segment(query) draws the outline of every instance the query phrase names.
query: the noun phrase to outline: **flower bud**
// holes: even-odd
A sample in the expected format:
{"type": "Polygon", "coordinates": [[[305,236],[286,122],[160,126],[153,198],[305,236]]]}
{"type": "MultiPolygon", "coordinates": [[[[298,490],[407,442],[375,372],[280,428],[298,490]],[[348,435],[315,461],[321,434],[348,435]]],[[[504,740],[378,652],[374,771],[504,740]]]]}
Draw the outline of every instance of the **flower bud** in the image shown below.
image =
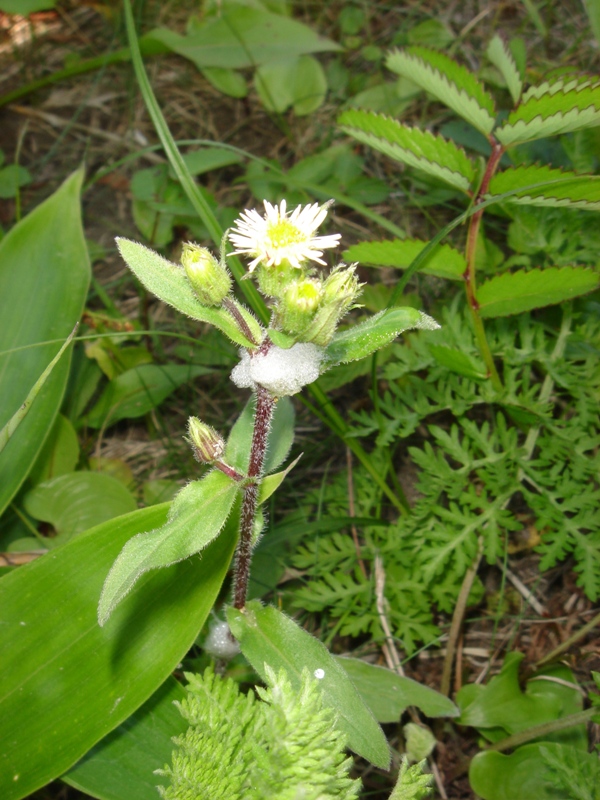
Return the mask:
{"type": "Polygon", "coordinates": [[[290,263],[284,260],[281,264],[268,266],[260,264],[255,272],[258,287],[263,295],[274,298],[281,298],[289,286],[299,278],[303,276],[303,272],[289,264],[290,263]]]}
{"type": "Polygon", "coordinates": [[[301,335],[307,328],[313,318],[322,296],[322,287],[320,281],[310,278],[292,283],[287,289],[277,309],[280,324],[283,331],[291,335],[301,335]]]}
{"type": "Polygon", "coordinates": [[[330,275],[325,282],[322,293],[322,300],[312,321],[307,335],[303,337],[306,341],[311,342],[319,346],[324,347],[331,341],[340,320],[349,309],[355,306],[355,301],[360,293],[360,284],[355,273],[355,266],[346,267],[340,264],[330,275]]]}
{"type": "Polygon", "coordinates": [[[218,432],[195,417],[190,417],[188,421],[188,432],[189,436],[188,441],[192,446],[196,459],[203,463],[211,463],[220,458],[223,454],[225,450],[225,442],[218,432]]]}
{"type": "Polygon", "coordinates": [[[220,305],[231,289],[232,281],[227,268],[223,265],[206,249],[190,243],[184,243],[181,262],[196,295],[203,305],[212,306],[220,305]]]}

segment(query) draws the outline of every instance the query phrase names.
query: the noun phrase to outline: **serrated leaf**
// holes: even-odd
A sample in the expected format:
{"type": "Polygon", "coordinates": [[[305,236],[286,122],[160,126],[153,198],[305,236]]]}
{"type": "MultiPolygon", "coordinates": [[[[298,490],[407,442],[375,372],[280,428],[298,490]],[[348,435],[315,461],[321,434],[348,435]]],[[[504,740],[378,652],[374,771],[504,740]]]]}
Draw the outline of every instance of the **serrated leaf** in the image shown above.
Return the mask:
{"type": "Polygon", "coordinates": [[[493,133],[501,144],[509,146],[545,137],[572,132],[600,124],[600,84],[585,80],[580,83],[575,80],[567,83],[562,81],[552,85],[547,84],[543,94],[527,93],[520,105],[508,117],[505,123],[493,133]]]}
{"type": "Polygon", "coordinates": [[[338,715],[337,727],[347,735],[349,748],[384,770],[389,767],[390,753],[384,734],[342,667],[321,642],[302,629],[292,620],[272,606],[264,607],[257,601],[250,601],[243,612],[234,608],[228,609],[227,617],[233,634],[239,642],[243,653],[261,677],[265,678],[265,663],[277,672],[284,667],[293,686],[300,688],[302,670],[306,666],[312,675],[319,671],[324,704],[333,709],[338,715]]]}
{"type": "Polygon", "coordinates": [[[499,70],[505,81],[508,89],[515,104],[518,102],[522,92],[523,84],[518,68],[510,51],[500,36],[496,35],[491,39],[486,51],[486,54],[490,61],[499,70]]]}
{"type": "Polygon", "coordinates": [[[412,80],[437,99],[452,109],[476,128],[487,136],[493,129],[495,118],[495,108],[493,98],[471,72],[444,54],[421,47],[412,47],[404,50],[394,50],[387,55],[386,64],[389,69],[412,80]]]}
{"type": "Polygon", "coordinates": [[[511,273],[506,273],[492,278],[481,285],[476,293],[481,317],[488,318],[511,315],[557,303],[591,292],[600,285],[600,274],[588,268],[576,267],[553,268],[526,270],[521,270],[511,273]]]}
{"type": "Polygon", "coordinates": [[[336,334],[331,342],[325,349],[324,369],[335,364],[344,363],[357,360],[369,355],[385,346],[405,330],[418,328],[428,330],[434,330],[440,327],[431,317],[413,308],[407,307],[388,309],[377,314],[343,332],[336,334]]]}
{"type": "Polygon", "coordinates": [[[469,191],[475,175],[475,168],[463,150],[452,142],[434,134],[404,125],[397,121],[383,115],[352,108],[341,115],[338,122],[344,131],[358,140],[384,153],[393,159],[420,170],[465,192],[469,191]]]}
{"type": "Polygon", "coordinates": [[[178,494],[172,504],[166,524],[160,528],[133,537],[125,546],[114,563],[105,581],[98,607],[98,619],[101,626],[105,624],[115,607],[129,592],[140,576],[149,570],[172,565],[201,551],[216,538],[223,527],[232,509],[238,490],[238,485],[222,473],[214,471],[208,474],[202,480],[190,483],[178,494]]]}
{"type": "Polygon", "coordinates": [[[591,210],[600,210],[600,177],[593,175],[579,175],[575,173],[552,168],[544,165],[530,165],[509,168],[495,175],[490,182],[486,199],[522,188],[518,193],[505,198],[505,202],[527,205],[555,207],[567,206],[591,210]]]}
{"type": "MultiPolygon", "coordinates": [[[[398,239],[378,242],[361,242],[348,248],[343,255],[345,260],[369,266],[394,267],[401,269],[405,269],[409,267],[416,256],[427,246],[428,242],[414,239],[398,239]]],[[[423,265],[419,267],[419,272],[453,280],[463,280],[463,275],[466,269],[466,263],[462,253],[449,245],[443,244],[433,250],[423,265]]]]}
{"type": "MultiPolygon", "coordinates": [[[[135,275],[146,288],[164,302],[172,306],[182,313],[196,320],[211,323],[236,343],[248,347],[255,347],[256,343],[249,340],[242,334],[230,313],[224,309],[204,306],[198,301],[183,269],[165,259],[154,251],[134,241],[118,237],[116,241],[121,255],[135,275]]],[[[262,329],[254,317],[246,311],[245,318],[257,343],[262,339],[262,329]]]]}

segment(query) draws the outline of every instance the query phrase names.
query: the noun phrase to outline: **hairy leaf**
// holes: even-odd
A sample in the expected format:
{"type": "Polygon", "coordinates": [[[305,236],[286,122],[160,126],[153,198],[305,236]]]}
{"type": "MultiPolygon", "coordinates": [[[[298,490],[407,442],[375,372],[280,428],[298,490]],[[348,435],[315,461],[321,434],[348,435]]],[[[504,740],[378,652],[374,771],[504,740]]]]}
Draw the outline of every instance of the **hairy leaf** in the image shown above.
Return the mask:
{"type": "Polygon", "coordinates": [[[471,72],[447,56],[439,52],[420,47],[411,47],[404,50],[395,50],[388,54],[386,62],[389,69],[412,80],[437,99],[452,109],[485,135],[489,134],[494,126],[495,108],[493,99],[471,72]]]}
{"type": "Polygon", "coordinates": [[[477,299],[482,317],[486,318],[504,316],[521,313],[532,309],[555,304],[591,292],[600,285],[600,274],[590,269],[579,267],[556,267],[526,271],[521,270],[511,273],[506,273],[492,278],[481,285],[477,292],[477,299]]]}
{"type": "Polygon", "coordinates": [[[360,359],[380,349],[391,342],[394,338],[407,329],[415,329],[434,330],[440,327],[431,317],[413,308],[405,307],[388,309],[377,314],[341,333],[336,334],[325,350],[325,369],[334,364],[345,363],[360,359]]]}
{"type": "Polygon", "coordinates": [[[146,288],[164,302],[172,306],[182,313],[194,319],[214,325],[237,344],[252,347],[262,339],[262,329],[254,317],[244,309],[240,308],[256,342],[252,342],[242,334],[231,314],[223,308],[206,307],[200,304],[183,269],[165,259],[154,251],[134,241],[118,237],[116,241],[121,255],[135,275],[146,288]]]}
{"type": "Polygon", "coordinates": [[[492,178],[486,199],[521,188],[519,192],[505,199],[508,202],[528,205],[557,207],[568,206],[591,210],[600,210],[600,177],[593,175],[583,175],[552,168],[545,165],[530,165],[507,169],[492,178]]]}
{"type": "Polygon", "coordinates": [[[332,708],[339,715],[338,726],[348,737],[348,746],[357,753],[378,766],[388,769],[390,756],[387,742],[382,731],[340,664],[328,651],[322,643],[301,628],[292,620],[272,606],[264,607],[257,601],[251,601],[243,611],[230,607],[227,616],[232,632],[240,644],[242,651],[257,672],[264,678],[266,665],[277,671],[285,669],[293,687],[300,688],[302,671],[305,667],[320,680],[324,704],[332,708]]]}
{"type": "Polygon", "coordinates": [[[343,112],[338,121],[344,131],[358,140],[376,149],[394,159],[420,170],[465,192],[469,191],[475,175],[475,168],[463,150],[452,142],[429,132],[410,127],[383,115],[356,109],[343,112]]]}
{"type": "Polygon", "coordinates": [[[216,471],[208,474],[200,481],[194,481],[184,488],[173,501],[166,524],[160,528],[135,536],[124,547],[109,572],[103,587],[98,608],[98,618],[100,625],[104,625],[116,606],[129,592],[140,576],[149,570],[172,565],[202,550],[219,535],[232,509],[238,489],[237,484],[222,473],[216,471]]]}
{"type": "Polygon", "coordinates": [[[487,48],[486,53],[489,59],[500,72],[506,83],[508,89],[515,104],[518,102],[522,92],[523,84],[521,76],[510,51],[503,40],[499,35],[495,35],[491,40],[487,48]]]}
{"type": "MultiPolygon", "coordinates": [[[[371,266],[394,267],[401,269],[407,269],[414,259],[424,248],[429,243],[415,239],[396,239],[379,242],[361,242],[348,248],[343,255],[345,260],[371,266]]],[[[452,280],[462,280],[467,266],[463,254],[448,244],[443,244],[434,249],[419,270],[421,272],[452,280]]]]}
{"type": "Polygon", "coordinates": [[[576,79],[568,82],[563,81],[553,84],[544,84],[542,94],[542,87],[536,87],[525,95],[521,103],[508,117],[505,123],[495,131],[495,136],[502,145],[509,146],[545,137],[572,132],[600,124],[600,84],[585,80],[581,83],[576,79]]]}

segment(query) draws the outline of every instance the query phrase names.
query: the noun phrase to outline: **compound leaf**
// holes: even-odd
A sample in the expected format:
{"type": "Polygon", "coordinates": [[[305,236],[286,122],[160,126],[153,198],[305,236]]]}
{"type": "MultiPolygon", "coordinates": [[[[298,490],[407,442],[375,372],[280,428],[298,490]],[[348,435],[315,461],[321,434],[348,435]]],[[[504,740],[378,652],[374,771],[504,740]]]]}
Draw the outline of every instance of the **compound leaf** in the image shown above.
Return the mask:
{"type": "Polygon", "coordinates": [[[477,293],[477,299],[482,317],[489,318],[512,315],[544,306],[556,304],[592,291],[600,285],[600,275],[591,269],[580,267],[567,267],[557,268],[553,267],[544,269],[522,270],[493,277],[480,286],[477,293]]]}
{"type": "Polygon", "coordinates": [[[528,205],[556,207],[567,206],[591,210],[600,210],[600,177],[593,175],[579,175],[575,173],[552,168],[544,165],[530,165],[507,169],[492,178],[486,199],[522,188],[518,193],[505,198],[506,202],[528,205]]]}
{"type": "Polygon", "coordinates": [[[518,68],[510,51],[503,40],[499,35],[495,35],[491,40],[486,51],[486,55],[491,62],[500,72],[506,83],[508,89],[515,104],[518,103],[523,87],[523,83],[518,68]]]}
{"type": "MultiPolygon", "coordinates": [[[[427,246],[428,242],[415,239],[396,239],[377,242],[361,242],[348,248],[344,253],[344,259],[351,262],[355,261],[368,266],[393,267],[401,269],[407,269],[420,252],[427,246]]],[[[419,272],[453,280],[462,280],[467,266],[463,254],[448,244],[442,244],[432,251],[423,265],[419,267],[419,272]]]]}
{"type": "Polygon", "coordinates": [[[475,175],[475,168],[463,150],[452,142],[434,134],[404,125],[397,121],[383,115],[356,109],[343,112],[338,121],[344,131],[359,141],[376,149],[395,160],[420,170],[465,192],[469,191],[475,175]]]}
{"type": "Polygon", "coordinates": [[[493,133],[501,144],[509,146],[545,137],[572,132],[600,124],[600,83],[594,83],[584,78],[578,78],[570,80],[562,80],[551,84],[545,83],[528,91],[523,98],[521,103],[508,117],[505,123],[493,133]]]}
{"type": "Polygon", "coordinates": [[[389,69],[413,81],[430,94],[453,110],[485,135],[491,133],[495,119],[495,108],[493,98],[471,72],[444,54],[421,47],[411,47],[404,50],[394,50],[388,54],[386,62],[389,69]]]}

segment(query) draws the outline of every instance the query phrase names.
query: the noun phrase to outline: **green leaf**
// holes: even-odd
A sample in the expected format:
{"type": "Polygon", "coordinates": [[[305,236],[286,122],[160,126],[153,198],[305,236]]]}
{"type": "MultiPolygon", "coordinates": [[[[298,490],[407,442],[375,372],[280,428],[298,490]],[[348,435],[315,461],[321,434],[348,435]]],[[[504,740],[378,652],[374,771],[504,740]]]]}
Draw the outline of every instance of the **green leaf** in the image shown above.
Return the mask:
{"type": "Polygon", "coordinates": [[[302,455],[301,453],[296,459],[287,466],[284,470],[266,477],[262,479],[260,486],[258,503],[261,504],[265,502],[279,487],[289,472],[296,466],[302,455]]]}
{"type": "Polygon", "coordinates": [[[594,291],[600,284],[600,275],[593,270],[581,267],[566,267],[558,268],[553,267],[544,269],[521,270],[496,276],[482,284],[477,291],[477,300],[482,318],[506,316],[557,303],[594,291]]]}
{"type": "Polygon", "coordinates": [[[328,83],[323,68],[317,59],[309,55],[304,55],[299,58],[294,75],[294,90],[293,111],[298,116],[306,116],[312,113],[322,106],[327,93],[328,83]]]}
{"type": "MultiPolygon", "coordinates": [[[[58,538],[61,544],[73,536],[106,521],[130,512],[137,508],[136,500],[123,483],[108,475],[96,472],[85,472],[81,471],[58,476],[40,484],[26,494],[23,500],[24,507],[28,514],[38,520],[51,523],[59,535],[58,538]]],[[[57,540],[49,539],[49,545],[56,546],[57,540]]]]}
{"type": "Polygon", "coordinates": [[[167,785],[167,779],[155,774],[157,768],[170,762],[173,746],[172,738],[185,732],[188,726],[175,704],[182,701],[187,694],[178,681],[169,677],[147,701],[117,728],[97,744],[68,772],[61,776],[61,780],[87,794],[105,800],[148,800],[156,795],[156,785],[167,785]]]}
{"type": "Polygon", "coordinates": [[[34,485],[66,473],[74,471],[79,459],[79,445],[76,432],[68,418],[62,415],[58,415],[51,431],[29,475],[29,479],[34,485]]]}
{"type": "Polygon", "coordinates": [[[0,454],[4,449],[9,441],[30,411],[34,402],[54,369],[56,365],[71,342],[75,333],[76,327],[67,338],[56,355],[44,370],[27,395],[24,401],[18,409],[0,430],[0,454]]]}
{"type": "MultiPolygon", "coordinates": [[[[293,405],[289,397],[283,397],[278,400],[276,404],[269,433],[267,450],[263,467],[263,472],[267,474],[278,468],[287,457],[294,440],[294,430],[295,414],[293,405]]],[[[255,399],[252,395],[230,432],[224,456],[225,461],[243,474],[247,473],[253,432],[255,399]]]]}
{"type": "Polygon", "coordinates": [[[200,557],[143,576],[136,592],[128,596],[103,629],[97,624],[97,605],[104,576],[126,542],[136,533],[165,524],[167,504],[131,513],[89,531],[43,557],[3,577],[0,581],[0,604],[3,610],[3,623],[0,627],[0,650],[3,655],[3,669],[0,675],[0,796],[5,800],[19,800],[67,770],[101,739],[128,718],[165,680],[188,650],[205,621],[221,587],[237,538],[237,526],[227,525],[219,540],[208,547],[200,557]]]}
{"type": "Polygon", "coordinates": [[[0,169],[0,199],[9,199],[17,196],[19,188],[30,183],[32,179],[30,172],[25,168],[16,164],[12,164],[0,169]]]}
{"type": "Polygon", "coordinates": [[[234,608],[228,608],[227,617],[233,634],[239,642],[243,653],[260,676],[265,679],[265,664],[277,671],[284,668],[293,687],[300,688],[302,670],[306,666],[311,674],[322,674],[321,683],[324,704],[332,708],[338,715],[338,728],[348,736],[348,747],[380,768],[389,769],[390,753],[384,734],[338,661],[328,651],[325,646],[272,606],[264,607],[257,601],[250,601],[243,612],[234,608]]]}
{"type": "MultiPolygon", "coordinates": [[[[401,269],[405,269],[409,267],[416,256],[427,246],[428,242],[414,239],[394,240],[375,242],[361,242],[348,248],[343,255],[344,259],[351,262],[357,261],[361,264],[369,266],[394,267],[401,269]]],[[[417,271],[452,280],[463,280],[463,276],[466,269],[466,263],[462,253],[449,245],[443,244],[432,251],[417,271]]]]}
{"type": "Polygon", "coordinates": [[[159,41],[178,54],[191,60],[198,68],[217,67],[228,69],[244,69],[309,53],[339,51],[342,47],[331,40],[319,36],[309,27],[291,18],[249,7],[232,6],[216,18],[211,20],[188,36],[181,36],[167,29],[161,28],[153,31],[144,38],[159,41]]]}
{"type": "Polygon", "coordinates": [[[190,483],[177,495],[172,504],[167,521],[163,526],[136,536],[127,543],[112,566],[106,578],[98,606],[98,622],[104,626],[116,607],[130,591],[141,575],[150,570],[172,565],[204,550],[219,534],[225,524],[234,504],[238,490],[237,484],[221,472],[209,472],[202,480],[190,483]]]}
{"type": "Polygon", "coordinates": [[[524,95],[518,107],[510,113],[505,123],[493,133],[501,144],[508,146],[560,134],[564,134],[600,124],[600,83],[593,83],[583,78],[567,79],[550,84],[548,82],[532,88],[524,95]]]}
{"type": "MultiPolygon", "coordinates": [[[[123,258],[139,280],[148,290],[164,302],[172,306],[182,313],[194,319],[214,325],[237,344],[249,347],[255,347],[256,343],[249,340],[240,332],[234,319],[229,312],[222,308],[207,307],[200,304],[183,269],[165,259],[154,251],[136,242],[119,237],[116,238],[117,244],[123,258]]],[[[258,321],[247,311],[244,316],[257,342],[261,340],[262,332],[258,321]]]]}
{"type": "Polygon", "coordinates": [[[462,351],[444,346],[429,344],[429,350],[439,364],[456,373],[474,380],[487,380],[487,372],[483,363],[475,358],[471,355],[462,351]]]}
{"type": "Polygon", "coordinates": [[[344,669],[366,704],[380,723],[397,723],[408,706],[417,706],[427,717],[457,717],[460,712],[456,705],[445,696],[426,686],[408,678],[398,675],[390,670],[370,664],[359,659],[344,657],[337,657],[337,661],[344,669]]]}
{"type": "MultiPolygon", "coordinates": [[[[215,146],[206,146],[199,150],[190,151],[183,155],[183,159],[191,175],[197,176],[223,167],[241,163],[245,160],[241,153],[228,148],[215,146]]],[[[169,177],[175,180],[176,176],[172,167],[169,167],[169,177]]]]}
{"type": "Polygon", "coordinates": [[[246,80],[243,75],[235,70],[219,67],[208,67],[201,70],[203,77],[218,91],[225,95],[239,99],[246,97],[248,93],[248,86],[246,80]]]}
{"type": "Polygon", "coordinates": [[[566,206],[592,210],[600,210],[600,177],[595,175],[579,175],[575,173],[552,168],[545,165],[530,165],[509,168],[495,175],[490,182],[486,199],[520,189],[522,190],[503,199],[507,202],[537,206],[560,207],[566,206]]]}
{"type": "Polygon", "coordinates": [[[420,170],[465,192],[469,192],[475,176],[475,168],[463,150],[452,142],[432,133],[407,126],[397,121],[376,113],[355,109],[343,112],[337,121],[344,131],[358,140],[376,149],[394,159],[420,170]]]}
{"type": "Polygon", "coordinates": [[[517,104],[520,98],[523,87],[522,79],[512,54],[501,37],[496,34],[491,40],[487,47],[486,54],[491,63],[498,69],[505,81],[514,103],[517,104]]]}
{"type": "MultiPolygon", "coordinates": [[[[546,741],[524,744],[509,755],[497,752],[480,752],[472,760],[469,769],[469,780],[472,788],[482,800],[513,800],[520,797],[538,800],[564,800],[567,796],[561,788],[556,787],[556,774],[549,764],[568,758],[577,776],[588,787],[598,786],[598,762],[597,755],[583,751],[575,747],[546,741]],[[550,754],[550,761],[544,757],[544,753],[550,754]]],[[[596,798],[593,794],[577,794],[568,794],[569,799],[574,798],[596,798]]]]}
{"type": "Polygon", "coordinates": [[[363,358],[380,349],[395,339],[399,334],[408,329],[416,329],[435,330],[440,327],[431,317],[413,308],[393,308],[383,311],[352,327],[341,333],[336,334],[325,350],[324,368],[336,364],[345,363],[363,358]]]}
{"type": "Polygon", "coordinates": [[[53,9],[56,4],[56,0],[1,0],[0,5],[0,10],[10,14],[16,14],[25,16],[38,11],[53,9]]]}
{"type": "MultiPolygon", "coordinates": [[[[0,296],[2,300],[2,323],[0,327],[0,429],[18,411],[31,389],[60,349],[82,312],[88,289],[90,273],[89,260],[81,223],[80,192],[84,172],[78,171],[69,177],[55,193],[13,227],[0,243],[0,296]]],[[[31,411],[22,421],[0,456],[0,513],[4,510],[28,474],[52,426],[62,401],[70,366],[70,353],[57,363],[36,399],[31,411]]]]}
{"type": "Polygon", "coordinates": [[[198,376],[213,373],[212,369],[201,366],[171,364],[165,365],[144,364],[140,366],[126,371],[109,382],[104,391],[85,419],[87,426],[98,428],[114,424],[120,420],[136,418],[144,415],[159,405],[162,401],[183,384],[198,376]]]}
{"type": "Polygon", "coordinates": [[[453,110],[485,135],[491,134],[495,118],[495,108],[493,98],[471,72],[447,56],[439,52],[420,47],[411,47],[404,50],[393,50],[387,55],[386,64],[389,69],[412,80],[441,102],[453,110]]]}

